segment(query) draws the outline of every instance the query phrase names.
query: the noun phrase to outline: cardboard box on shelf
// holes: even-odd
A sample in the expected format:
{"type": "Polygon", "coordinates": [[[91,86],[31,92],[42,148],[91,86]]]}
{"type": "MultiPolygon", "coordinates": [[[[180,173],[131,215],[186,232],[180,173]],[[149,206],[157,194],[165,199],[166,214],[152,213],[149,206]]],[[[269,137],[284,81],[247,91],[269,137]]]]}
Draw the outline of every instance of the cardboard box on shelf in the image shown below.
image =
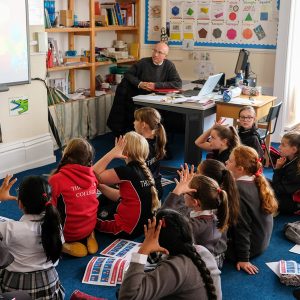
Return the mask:
{"type": "Polygon", "coordinates": [[[67,27],[70,27],[74,25],[74,18],[73,11],[71,10],[60,10],[60,24],[67,27]]]}

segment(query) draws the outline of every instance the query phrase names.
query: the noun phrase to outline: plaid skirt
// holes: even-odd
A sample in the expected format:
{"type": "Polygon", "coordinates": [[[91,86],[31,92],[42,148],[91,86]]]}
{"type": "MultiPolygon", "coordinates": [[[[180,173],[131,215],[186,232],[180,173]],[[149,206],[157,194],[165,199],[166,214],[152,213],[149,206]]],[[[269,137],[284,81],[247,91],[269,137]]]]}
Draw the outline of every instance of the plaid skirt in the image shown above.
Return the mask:
{"type": "Polygon", "coordinates": [[[64,289],[60,283],[58,275],[56,269],[53,267],[46,270],[25,273],[15,272],[11,272],[4,269],[0,270],[0,287],[3,293],[18,290],[22,290],[26,292],[34,299],[46,300],[51,299],[60,300],[64,299],[65,295],[64,289]]]}

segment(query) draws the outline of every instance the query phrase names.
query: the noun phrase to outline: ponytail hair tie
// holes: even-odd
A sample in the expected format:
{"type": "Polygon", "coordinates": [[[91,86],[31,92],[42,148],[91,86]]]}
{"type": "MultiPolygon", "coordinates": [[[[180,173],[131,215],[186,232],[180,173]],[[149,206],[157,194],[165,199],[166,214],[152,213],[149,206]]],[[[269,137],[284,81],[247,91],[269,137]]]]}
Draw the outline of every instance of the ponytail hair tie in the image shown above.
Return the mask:
{"type": "Polygon", "coordinates": [[[47,207],[51,205],[52,205],[51,201],[47,201],[45,204],[45,207],[47,207]]]}
{"type": "Polygon", "coordinates": [[[255,174],[254,173],[255,177],[256,177],[260,176],[263,172],[263,169],[261,168],[259,168],[255,174]]]}
{"type": "Polygon", "coordinates": [[[222,189],[221,188],[217,188],[217,192],[219,195],[222,191],[222,189]]]}

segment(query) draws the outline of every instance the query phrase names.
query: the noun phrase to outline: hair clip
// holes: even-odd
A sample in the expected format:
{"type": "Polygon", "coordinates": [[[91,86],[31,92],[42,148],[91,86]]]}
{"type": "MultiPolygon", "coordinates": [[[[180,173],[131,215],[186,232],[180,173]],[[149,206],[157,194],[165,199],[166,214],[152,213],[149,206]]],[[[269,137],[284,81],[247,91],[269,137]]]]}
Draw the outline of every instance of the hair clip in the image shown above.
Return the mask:
{"type": "Polygon", "coordinates": [[[50,205],[52,205],[51,201],[47,201],[45,204],[46,207],[50,205]]]}

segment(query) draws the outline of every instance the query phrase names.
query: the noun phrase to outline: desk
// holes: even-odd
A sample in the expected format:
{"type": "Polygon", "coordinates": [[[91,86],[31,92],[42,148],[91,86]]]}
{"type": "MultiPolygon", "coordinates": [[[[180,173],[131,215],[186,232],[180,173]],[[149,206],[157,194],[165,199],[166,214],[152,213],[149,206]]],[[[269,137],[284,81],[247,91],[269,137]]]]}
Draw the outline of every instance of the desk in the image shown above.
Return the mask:
{"type": "Polygon", "coordinates": [[[152,107],[158,110],[164,110],[172,112],[180,113],[185,115],[185,131],[184,154],[184,162],[191,164],[198,165],[202,158],[202,152],[200,148],[195,145],[195,139],[203,133],[204,125],[204,118],[213,114],[216,112],[215,104],[209,105],[205,109],[198,104],[194,103],[171,104],[157,101],[136,100],[133,98],[135,105],[140,106],[147,106],[152,107]]]}
{"type": "MultiPolygon", "coordinates": [[[[264,117],[268,114],[270,108],[274,105],[277,98],[273,96],[268,96],[263,95],[259,96],[252,97],[254,100],[254,102],[247,104],[236,104],[234,103],[234,99],[233,97],[233,102],[230,102],[216,101],[216,120],[218,120],[222,117],[225,117],[234,119],[236,125],[236,121],[239,117],[239,111],[243,106],[250,105],[253,107],[256,113],[256,119],[258,120],[264,117]]],[[[243,98],[246,100],[250,97],[243,95],[242,95],[238,98],[243,98]]]]}
{"type": "MultiPolygon", "coordinates": [[[[270,109],[275,103],[277,97],[271,96],[262,95],[253,97],[254,101],[253,103],[245,104],[234,104],[234,97],[232,102],[228,102],[216,101],[216,120],[218,120],[222,117],[225,117],[234,119],[234,125],[237,125],[237,120],[239,117],[239,112],[242,107],[247,105],[251,105],[254,109],[256,113],[256,119],[258,120],[268,115],[270,109]]],[[[269,147],[270,145],[270,135],[266,140],[266,146],[269,147]]],[[[238,98],[243,98],[246,100],[250,97],[242,95],[238,98]]],[[[267,154],[266,157],[266,165],[269,165],[269,160],[267,154]]],[[[264,125],[263,128],[267,128],[264,125]]],[[[258,123],[258,127],[260,127],[259,125],[258,123]]]]}

